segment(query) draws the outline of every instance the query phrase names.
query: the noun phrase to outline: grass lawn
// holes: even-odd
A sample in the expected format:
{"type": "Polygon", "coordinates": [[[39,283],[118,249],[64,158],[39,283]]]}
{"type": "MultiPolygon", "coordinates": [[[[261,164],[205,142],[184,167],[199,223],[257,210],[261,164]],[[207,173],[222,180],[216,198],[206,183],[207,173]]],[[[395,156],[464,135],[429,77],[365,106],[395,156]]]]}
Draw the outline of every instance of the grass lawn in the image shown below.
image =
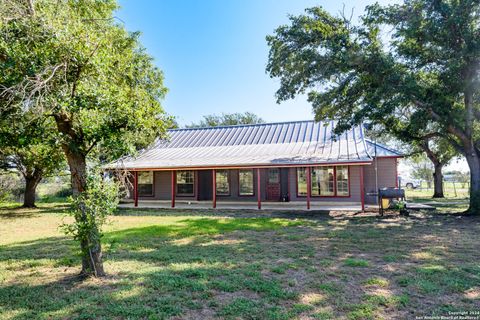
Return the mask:
{"type": "Polygon", "coordinates": [[[423,315],[446,315],[452,311],[480,311],[480,218],[414,214],[408,218],[387,216],[383,218],[340,215],[333,217],[323,214],[277,214],[246,212],[240,214],[218,211],[195,212],[124,210],[111,218],[104,237],[105,267],[109,277],[78,281],[79,264],[77,245],[58,230],[66,206],[60,203],[49,203],[32,210],[18,209],[11,206],[0,206],[0,319],[211,319],[411,319],[423,315]]]}
{"type": "Polygon", "coordinates": [[[408,202],[414,202],[427,204],[432,205],[436,207],[438,212],[443,213],[455,213],[462,212],[468,209],[469,203],[469,189],[457,189],[455,193],[451,189],[445,188],[444,193],[445,197],[432,199],[433,193],[433,189],[424,189],[406,189],[406,197],[408,202]]]}

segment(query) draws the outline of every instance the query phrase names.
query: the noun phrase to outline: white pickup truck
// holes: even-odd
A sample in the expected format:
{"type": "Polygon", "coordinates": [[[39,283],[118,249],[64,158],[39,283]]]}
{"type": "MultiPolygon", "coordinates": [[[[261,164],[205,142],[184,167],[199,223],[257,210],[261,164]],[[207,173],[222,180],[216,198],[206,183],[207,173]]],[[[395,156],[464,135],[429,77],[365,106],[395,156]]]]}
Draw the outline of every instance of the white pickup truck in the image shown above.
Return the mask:
{"type": "Polygon", "coordinates": [[[408,189],[413,189],[420,188],[421,186],[421,180],[417,179],[414,179],[408,176],[398,176],[399,185],[401,188],[404,187],[408,189]]]}

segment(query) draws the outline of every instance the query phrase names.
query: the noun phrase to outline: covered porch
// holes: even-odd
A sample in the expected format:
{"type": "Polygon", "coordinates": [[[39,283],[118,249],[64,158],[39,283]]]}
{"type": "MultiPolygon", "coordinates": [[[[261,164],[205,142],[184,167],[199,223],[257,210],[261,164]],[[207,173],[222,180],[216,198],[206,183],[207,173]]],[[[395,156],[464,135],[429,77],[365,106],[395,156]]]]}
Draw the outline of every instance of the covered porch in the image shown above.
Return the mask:
{"type": "MultiPolygon", "coordinates": [[[[354,202],[339,203],[337,202],[311,202],[309,210],[316,211],[342,211],[357,212],[362,211],[362,204],[354,202]]],[[[126,209],[130,208],[151,209],[168,209],[172,208],[171,201],[165,200],[142,200],[135,205],[134,201],[124,201],[118,207],[126,209]]],[[[262,210],[293,211],[303,211],[307,210],[305,203],[296,201],[294,202],[262,202],[261,207],[262,210]]],[[[241,201],[222,201],[217,201],[215,209],[222,210],[257,210],[259,209],[256,203],[241,201]]],[[[213,208],[212,201],[193,201],[177,200],[175,203],[175,209],[184,209],[205,210],[213,208]]]]}
{"type": "Polygon", "coordinates": [[[178,170],[138,170],[132,171],[132,187],[129,198],[122,203],[120,207],[199,209],[215,208],[222,209],[293,210],[330,210],[361,211],[365,210],[364,163],[358,164],[337,163],[328,165],[276,166],[224,168],[190,168],[178,170]]]}

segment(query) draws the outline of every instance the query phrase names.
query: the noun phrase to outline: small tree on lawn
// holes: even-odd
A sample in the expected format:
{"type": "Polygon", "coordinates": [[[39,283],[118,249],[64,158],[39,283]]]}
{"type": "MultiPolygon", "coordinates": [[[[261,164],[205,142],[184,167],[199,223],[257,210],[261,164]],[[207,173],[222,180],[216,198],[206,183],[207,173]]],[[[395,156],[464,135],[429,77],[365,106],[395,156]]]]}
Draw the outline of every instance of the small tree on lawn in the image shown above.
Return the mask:
{"type": "MultiPolygon", "coordinates": [[[[139,33],[128,33],[122,24],[116,21],[113,14],[117,7],[116,0],[59,2],[44,0],[30,1],[24,0],[10,7],[8,2],[0,10],[0,57],[5,63],[0,64],[0,99],[4,102],[0,106],[5,110],[27,108],[34,111],[41,117],[50,117],[54,120],[57,134],[70,169],[73,195],[77,202],[74,212],[76,228],[92,228],[79,237],[82,253],[82,274],[104,276],[100,238],[95,235],[100,229],[95,219],[90,221],[89,206],[80,204],[88,199],[81,195],[89,190],[87,159],[108,161],[126,154],[134,154],[138,148],[144,147],[163,134],[170,123],[159,102],[167,92],[163,84],[163,76],[139,42],[139,33]]],[[[104,211],[109,213],[109,205],[105,203],[104,211]]],[[[103,202],[95,204],[101,206],[103,202]]]]}
{"type": "Polygon", "coordinates": [[[432,187],[432,185],[434,170],[431,162],[423,153],[418,155],[414,156],[410,159],[410,164],[412,169],[411,174],[412,178],[420,180],[426,182],[428,190],[432,187]]]}
{"type": "Polygon", "coordinates": [[[315,119],[334,118],[340,120],[335,131],[340,132],[366,119],[384,126],[387,130],[407,127],[411,132],[437,128],[435,134],[443,138],[467,159],[471,176],[469,214],[480,214],[480,110],[478,100],[480,93],[480,14],[480,2],[467,0],[454,1],[406,0],[402,3],[386,6],[375,5],[369,6],[359,25],[353,25],[350,20],[342,16],[333,16],[318,6],[307,10],[305,15],[290,17],[291,23],[277,28],[274,35],[266,37],[270,50],[267,70],[271,76],[280,78],[280,87],[277,93],[278,102],[289,99],[306,92],[315,112],[315,119]]]}
{"type": "MultiPolygon", "coordinates": [[[[101,250],[100,245],[103,234],[102,228],[108,216],[116,210],[119,198],[119,183],[112,179],[104,179],[101,172],[93,168],[87,175],[86,182],[86,187],[84,191],[72,200],[72,212],[76,222],[72,224],[64,224],[63,228],[66,233],[72,235],[75,239],[81,243],[82,256],[90,260],[90,265],[94,268],[100,267],[96,261],[96,256],[101,250]]],[[[94,274],[99,275],[102,270],[97,270],[93,269],[94,274]]]]}
{"type": "Polygon", "coordinates": [[[454,176],[456,182],[457,180],[460,184],[461,183],[462,188],[465,188],[468,184],[470,179],[469,178],[469,174],[465,172],[455,171],[455,175],[454,176]]]}

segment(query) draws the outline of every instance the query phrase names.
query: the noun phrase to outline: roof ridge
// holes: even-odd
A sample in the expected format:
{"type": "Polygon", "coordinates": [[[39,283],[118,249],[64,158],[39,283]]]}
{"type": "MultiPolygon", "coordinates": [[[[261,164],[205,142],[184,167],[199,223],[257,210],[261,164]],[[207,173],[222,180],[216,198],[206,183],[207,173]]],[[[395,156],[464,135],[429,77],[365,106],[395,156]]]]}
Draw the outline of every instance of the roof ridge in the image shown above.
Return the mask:
{"type": "MultiPolygon", "coordinates": [[[[272,125],[285,124],[302,123],[317,122],[314,120],[298,120],[296,121],[272,122],[263,123],[249,124],[224,125],[218,126],[207,126],[201,127],[183,128],[169,129],[166,131],[188,131],[192,130],[213,129],[232,128],[234,127],[239,128],[237,127],[258,126],[263,126],[272,125]]],[[[317,121],[320,122],[325,122],[335,121],[333,120],[325,120],[321,121],[317,121]]]]}

